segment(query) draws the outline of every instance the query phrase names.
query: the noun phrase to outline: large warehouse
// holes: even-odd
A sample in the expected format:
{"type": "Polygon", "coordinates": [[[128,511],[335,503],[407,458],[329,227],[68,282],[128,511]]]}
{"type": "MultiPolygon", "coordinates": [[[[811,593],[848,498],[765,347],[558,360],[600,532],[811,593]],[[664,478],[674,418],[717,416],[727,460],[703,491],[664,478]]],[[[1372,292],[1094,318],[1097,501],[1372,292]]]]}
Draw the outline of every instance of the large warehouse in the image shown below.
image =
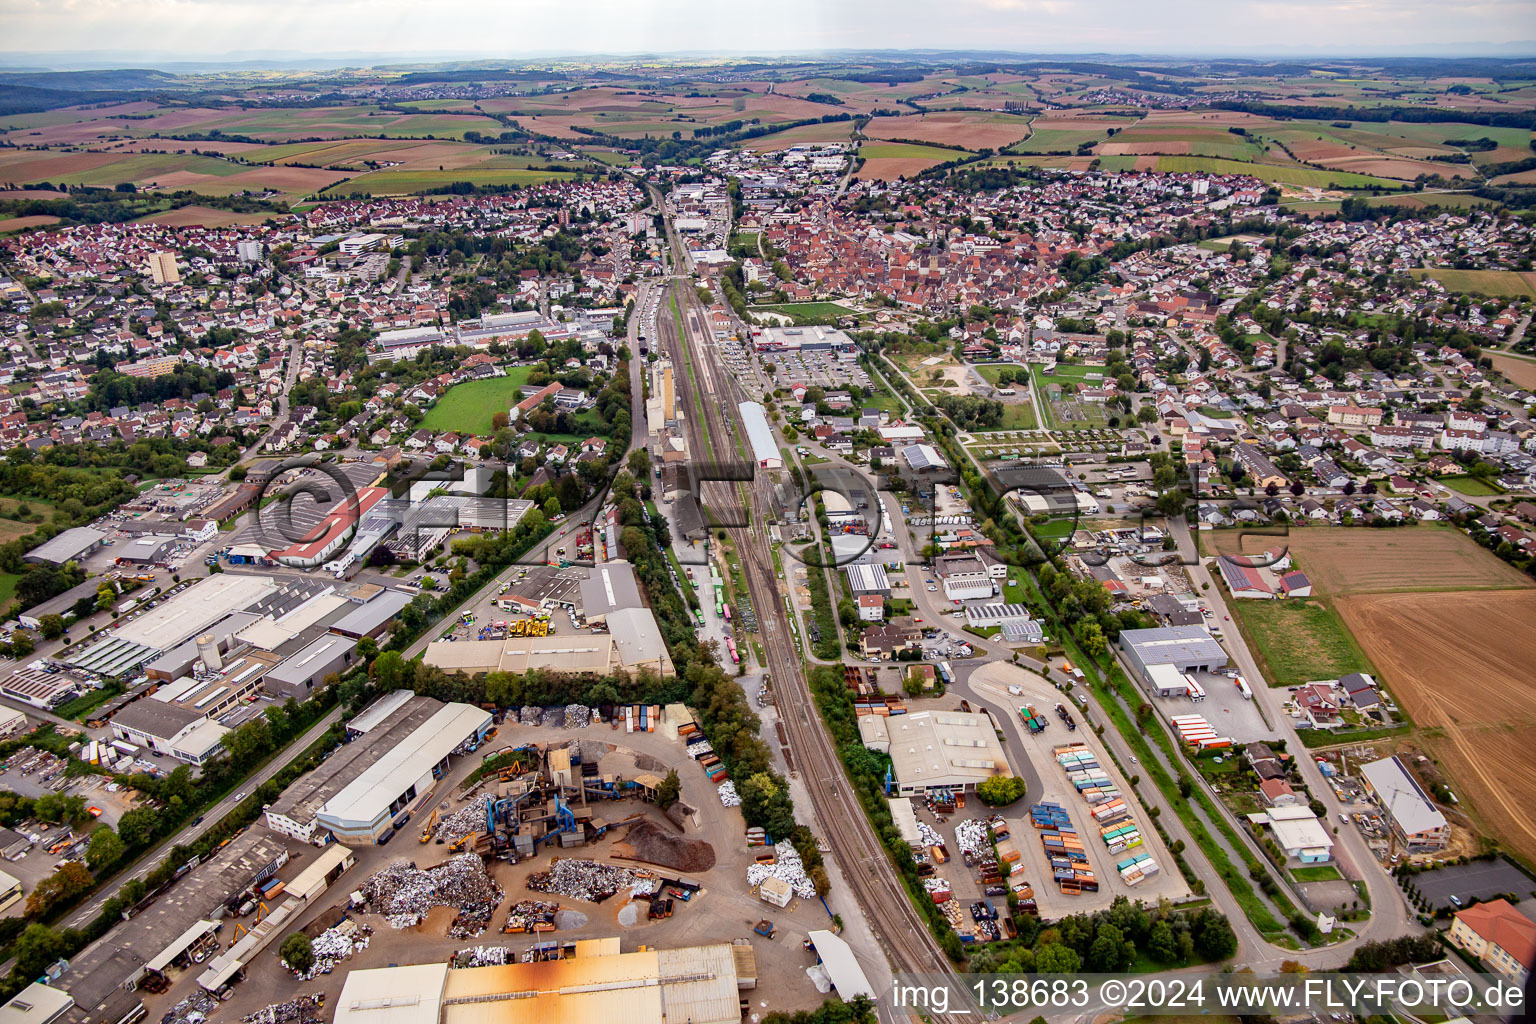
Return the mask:
{"type": "Polygon", "coordinates": [[[748,401],[740,403],[738,407],[758,467],[768,469],[780,469],[783,465],[782,455],[775,442],[765,409],[760,403],[748,401]]]}
{"type": "Polygon", "coordinates": [[[328,832],[318,819],[321,809],[390,751],[408,740],[444,708],[443,702],[402,689],[380,698],[352,720],[349,727],[355,738],[340,747],[318,767],[306,773],[285,789],[276,800],[264,809],[265,823],[273,830],[301,841],[323,845],[329,841],[328,832]]]}
{"type": "Polygon", "coordinates": [[[77,561],[100,547],[108,534],[86,527],[77,527],[65,530],[23,555],[24,562],[62,566],[71,561],[77,561]]]}
{"type": "Polygon", "coordinates": [[[545,1024],[550,1021],[623,1021],[627,1024],[738,1024],[742,1017],[740,991],[756,987],[756,958],[751,946],[722,943],[673,949],[648,948],[624,954],[617,936],[575,941],[573,955],[557,960],[449,970],[445,963],[351,971],[333,1010],[335,1024],[545,1024]]]}
{"type": "Polygon", "coordinates": [[[450,755],[467,744],[477,746],[491,729],[492,716],[487,712],[467,704],[445,704],[426,721],[391,746],[317,810],[316,818],[320,826],[329,829],[339,842],[354,846],[374,843],[391,830],[394,819],[419,796],[429,790],[447,769],[450,755]]]}
{"type": "Polygon", "coordinates": [[[1169,665],[1181,673],[1199,670],[1214,671],[1226,665],[1228,660],[1227,653],[1202,624],[1127,630],[1121,632],[1118,644],[1145,684],[1152,682],[1154,665],[1169,665]]]}
{"type": "Polygon", "coordinates": [[[935,790],[970,791],[987,778],[1010,774],[1010,768],[992,720],[985,715],[963,712],[927,712],[886,717],[870,715],[857,719],[864,746],[891,757],[894,791],[901,796],[921,795],[935,790]]]}

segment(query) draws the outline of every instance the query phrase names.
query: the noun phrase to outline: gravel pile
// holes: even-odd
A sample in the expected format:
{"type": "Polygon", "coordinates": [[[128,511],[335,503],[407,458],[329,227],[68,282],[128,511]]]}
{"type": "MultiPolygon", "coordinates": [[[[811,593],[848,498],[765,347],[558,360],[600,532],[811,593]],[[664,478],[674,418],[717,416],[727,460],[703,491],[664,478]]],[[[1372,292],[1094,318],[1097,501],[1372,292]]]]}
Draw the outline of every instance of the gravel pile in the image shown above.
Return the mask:
{"type": "Polygon", "coordinates": [[[519,720],[520,724],[530,726],[540,725],[542,722],[543,712],[541,708],[533,706],[523,706],[519,712],[519,720]]]}
{"type": "Polygon", "coordinates": [[[593,718],[592,709],[584,705],[576,704],[570,704],[564,708],[564,727],[569,728],[583,728],[589,726],[593,718]]]}
{"type": "Polygon", "coordinates": [[[724,807],[735,807],[741,805],[741,801],[738,795],[733,781],[727,781],[718,787],[719,797],[724,807]]]}
{"type": "Polygon", "coordinates": [[[456,907],[459,912],[448,933],[455,937],[469,937],[483,931],[503,896],[502,891],[487,872],[481,859],[473,854],[461,854],[434,868],[421,870],[404,861],[397,861],[366,880],[360,888],[370,909],[387,917],[391,926],[398,929],[418,925],[429,910],[437,906],[456,907]]]}
{"type": "Polygon", "coordinates": [[[811,898],[816,895],[814,886],[806,873],[798,853],[789,842],[781,842],[775,848],[776,862],[771,865],[752,863],[747,867],[747,880],[749,887],[757,887],[765,878],[776,877],[789,884],[801,898],[811,898]]]}
{"type": "Polygon", "coordinates": [[[991,840],[989,823],[982,819],[967,819],[956,826],[956,840],[962,854],[978,855],[991,853],[991,840]]]}
{"type": "MultiPolygon", "coordinates": [[[[323,995],[302,995],[283,1003],[270,1005],[242,1018],[243,1024],[318,1024],[322,1019],[323,995]]],[[[218,1005],[199,992],[213,1006],[218,1005]]],[[[172,1019],[173,1014],[167,1014],[165,1020],[172,1019]]]]}
{"type": "Polygon", "coordinates": [[[632,890],[635,880],[634,873],[626,869],[583,859],[562,859],[554,862],[550,870],[531,874],[526,883],[529,890],[585,900],[596,903],[604,901],[619,892],[632,890]]]}

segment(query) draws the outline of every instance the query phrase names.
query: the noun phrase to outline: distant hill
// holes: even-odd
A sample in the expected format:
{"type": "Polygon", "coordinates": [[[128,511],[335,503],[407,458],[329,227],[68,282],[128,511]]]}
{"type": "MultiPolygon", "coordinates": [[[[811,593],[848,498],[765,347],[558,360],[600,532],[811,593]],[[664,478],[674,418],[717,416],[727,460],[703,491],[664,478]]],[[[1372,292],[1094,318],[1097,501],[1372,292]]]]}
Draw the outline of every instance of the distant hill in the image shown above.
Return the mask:
{"type": "Polygon", "coordinates": [[[109,90],[149,90],[160,91],[187,88],[187,84],[177,75],[151,69],[117,69],[113,70],[50,72],[29,72],[0,74],[0,86],[27,86],[36,88],[78,92],[109,90]]]}
{"type": "Polygon", "coordinates": [[[11,76],[0,76],[0,116],[37,112],[84,104],[119,102],[140,98],[135,93],[104,91],[72,91],[54,88],[39,88],[27,85],[11,84],[5,80],[11,76]]]}

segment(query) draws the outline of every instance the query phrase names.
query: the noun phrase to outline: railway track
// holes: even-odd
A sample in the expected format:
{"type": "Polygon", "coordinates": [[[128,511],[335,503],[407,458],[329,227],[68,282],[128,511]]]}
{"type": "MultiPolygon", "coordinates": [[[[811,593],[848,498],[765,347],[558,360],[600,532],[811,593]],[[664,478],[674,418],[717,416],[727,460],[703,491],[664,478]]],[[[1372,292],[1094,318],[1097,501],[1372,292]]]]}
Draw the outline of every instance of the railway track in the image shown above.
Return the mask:
{"type": "MultiPolygon", "coordinates": [[[[763,646],[776,691],[776,706],[787,737],[790,761],[806,784],[824,838],[896,972],[949,973],[954,969],[916,908],[853,791],[833,742],[818,713],[791,632],[764,525],[766,514],[754,515],[749,500],[743,527],[732,527],[752,601],[757,609],[763,646]]],[[[690,283],[681,280],[672,287],[682,317],[681,337],[676,319],[658,317],[658,331],[678,371],[674,373],[685,410],[690,451],[695,459],[708,450],[706,435],[712,440],[717,459],[744,434],[736,404],[748,398],[734,379],[703,346],[694,347],[690,324],[707,325],[690,283]]],[[[706,506],[720,508],[743,499],[738,484],[714,481],[701,484],[701,498],[706,506]]],[[[761,509],[770,508],[771,485],[761,476],[754,481],[754,498],[761,509]]],[[[959,1021],[960,1017],[930,1014],[927,1019],[959,1021]]],[[[713,339],[706,326],[701,332],[706,343],[713,339]]]]}

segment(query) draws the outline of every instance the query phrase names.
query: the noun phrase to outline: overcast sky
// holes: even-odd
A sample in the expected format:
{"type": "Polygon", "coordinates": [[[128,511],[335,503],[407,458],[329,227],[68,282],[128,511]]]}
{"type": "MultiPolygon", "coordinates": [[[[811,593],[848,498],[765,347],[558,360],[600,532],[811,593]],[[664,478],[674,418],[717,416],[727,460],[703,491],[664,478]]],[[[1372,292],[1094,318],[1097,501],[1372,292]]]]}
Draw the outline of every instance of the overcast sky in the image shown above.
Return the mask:
{"type": "Polygon", "coordinates": [[[0,0],[0,49],[8,51],[113,51],[203,59],[256,51],[320,54],[353,53],[508,56],[532,54],[709,51],[791,52],[827,48],[980,48],[1026,52],[1213,53],[1251,54],[1408,52],[1509,54],[1508,45],[1536,39],[1536,0],[993,0],[774,0],[768,3],[723,3],[718,0],[76,0],[0,0]]]}

